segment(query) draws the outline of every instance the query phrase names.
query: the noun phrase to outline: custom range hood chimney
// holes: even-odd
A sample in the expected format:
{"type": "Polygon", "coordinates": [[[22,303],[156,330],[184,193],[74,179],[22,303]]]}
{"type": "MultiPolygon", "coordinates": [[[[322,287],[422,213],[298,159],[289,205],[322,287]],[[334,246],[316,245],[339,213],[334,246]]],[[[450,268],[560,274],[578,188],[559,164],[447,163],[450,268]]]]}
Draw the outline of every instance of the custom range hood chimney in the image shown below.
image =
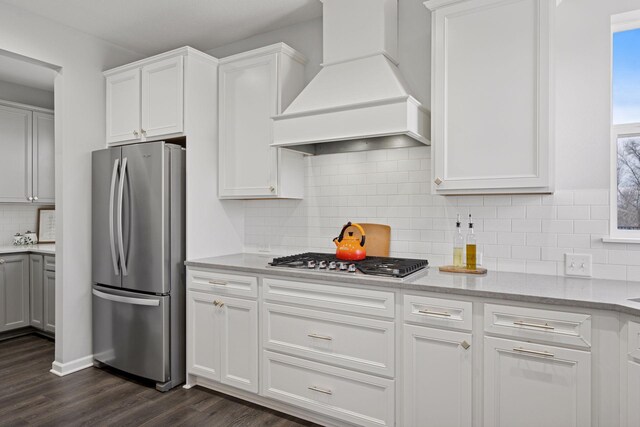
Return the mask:
{"type": "Polygon", "coordinates": [[[320,154],[404,147],[429,144],[430,122],[429,112],[411,95],[397,66],[397,0],[321,0],[323,4],[323,68],[282,114],[274,118],[274,142],[272,146],[282,147],[310,154],[320,154]]]}

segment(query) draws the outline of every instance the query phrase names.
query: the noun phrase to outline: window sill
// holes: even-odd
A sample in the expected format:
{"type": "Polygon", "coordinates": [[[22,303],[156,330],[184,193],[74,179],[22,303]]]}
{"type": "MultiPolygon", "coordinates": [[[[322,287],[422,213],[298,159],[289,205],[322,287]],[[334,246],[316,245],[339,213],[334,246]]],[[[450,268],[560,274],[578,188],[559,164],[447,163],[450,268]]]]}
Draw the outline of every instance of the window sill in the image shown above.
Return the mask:
{"type": "Polygon", "coordinates": [[[615,243],[634,244],[640,244],[640,237],[603,237],[602,240],[605,243],[615,243]]]}

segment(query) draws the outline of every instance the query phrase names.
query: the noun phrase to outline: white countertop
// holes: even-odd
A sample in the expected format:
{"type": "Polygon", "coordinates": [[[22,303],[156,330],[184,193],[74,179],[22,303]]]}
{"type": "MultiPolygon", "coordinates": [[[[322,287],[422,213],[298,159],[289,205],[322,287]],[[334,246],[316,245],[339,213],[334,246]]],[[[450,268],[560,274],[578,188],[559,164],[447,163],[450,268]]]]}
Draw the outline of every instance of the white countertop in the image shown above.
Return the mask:
{"type": "Polygon", "coordinates": [[[592,278],[588,279],[532,274],[501,272],[490,272],[483,276],[439,272],[436,266],[402,279],[379,277],[345,273],[327,273],[316,271],[271,267],[266,264],[273,259],[273,255],[240,253],[232,255],[186,261],[186,266],[194,267],[209,268],[264,275],[335,282],[357,285],[379,286],[391,289],[396,288],[509,300],[537,303],[564,305],[597,309],[613,310],[640,316],[640,303],[629,299],[640,298],[640,282],[608,280],[592,278]]]}
{"type": "Polygon", "coordinates": [[[21,253],[36,253],[48,255],[55,255],[55,244],[37,244],[35,245],[18,245],[20,246],[10,245],[0,246],[0,254],[21,253]]]}

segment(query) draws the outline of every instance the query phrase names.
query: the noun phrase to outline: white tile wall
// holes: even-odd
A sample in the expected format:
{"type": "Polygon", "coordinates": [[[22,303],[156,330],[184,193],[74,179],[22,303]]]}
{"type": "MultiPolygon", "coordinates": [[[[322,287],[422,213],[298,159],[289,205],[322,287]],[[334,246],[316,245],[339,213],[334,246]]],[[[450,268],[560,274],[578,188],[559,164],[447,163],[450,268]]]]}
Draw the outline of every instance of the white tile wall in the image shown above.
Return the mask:
{"type": "Polygon", "coordinates": [[[36,231],[38,206],[23,204],[18,205],[10,204],[0,204],[0,246],[5,245],[11,245],[13,241],[13,235],[18,232],[23,233],[26,231],[36,231]]]}
{"type": "Polygon", "coordinates": [[[396,256],[427,258],[433,266],[452,262],[452,236],[457,212],[466,217],[470,211],[475,218],[483,265],[494,270],[564,275],[564,253],[592,253],[594,277],[640,280],[640,245],[603,243],[601,238],[608,233],[609,199],[608,190],[557,191],[554,195],[439,196],[430,194],[430,147],[412,148],[307,157],[305,199],[300,201],[286,200],[246,201],[246,251],[268,250],[277,254],[287,254],[304,251],[334,251],[332,240],[346,221],[386,223],[392,227],[391,253],[396,256]]]}

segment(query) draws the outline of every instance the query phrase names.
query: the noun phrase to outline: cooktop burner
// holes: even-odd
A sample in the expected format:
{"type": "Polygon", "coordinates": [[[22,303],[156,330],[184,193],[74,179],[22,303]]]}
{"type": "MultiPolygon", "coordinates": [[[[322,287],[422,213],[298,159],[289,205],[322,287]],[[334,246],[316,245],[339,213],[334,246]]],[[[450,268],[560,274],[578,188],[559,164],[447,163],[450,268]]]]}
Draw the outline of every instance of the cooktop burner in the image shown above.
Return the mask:
{"type": "Polygon", "coordinates": [[[359,261],[347,261],[337,259],[334,254],[320,253],[305,253],[301,254],[275,258],[268,264],[274,267],[281,267],[303,269],[319,271],[356,273],[357,272],[369,275],[403,278],[428,266],[428,260],[400,258],[382,257],[367,257],[363,260],[359,261]]]}

